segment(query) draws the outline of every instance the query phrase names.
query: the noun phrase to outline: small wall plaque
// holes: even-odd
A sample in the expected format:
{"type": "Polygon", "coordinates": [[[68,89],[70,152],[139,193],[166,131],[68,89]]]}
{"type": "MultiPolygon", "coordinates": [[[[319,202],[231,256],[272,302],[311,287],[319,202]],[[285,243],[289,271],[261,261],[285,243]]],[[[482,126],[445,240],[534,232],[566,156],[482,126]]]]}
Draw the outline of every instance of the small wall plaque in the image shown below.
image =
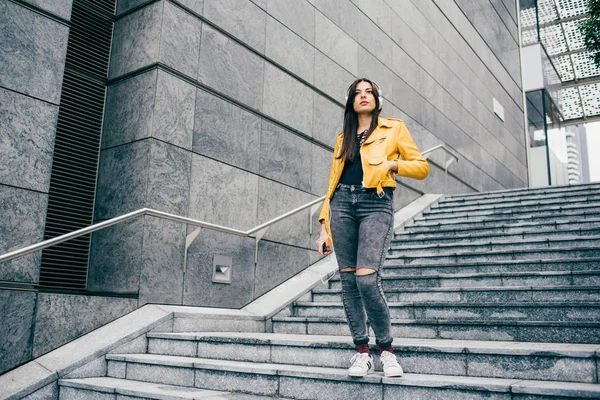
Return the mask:
{"type": "Polygon", "coordinates": [[[231,284],[232,272],[232,259],[230,256],[220,255],[214,255],[213,262],[213,270],[212,283],[218,283],[231,284]]]}
{"type": "Polygon", "coordinates": [[[504,108],[496,98],[493,98],[493,106],[494,112],[503,122],[505,121],[504,108]]]}

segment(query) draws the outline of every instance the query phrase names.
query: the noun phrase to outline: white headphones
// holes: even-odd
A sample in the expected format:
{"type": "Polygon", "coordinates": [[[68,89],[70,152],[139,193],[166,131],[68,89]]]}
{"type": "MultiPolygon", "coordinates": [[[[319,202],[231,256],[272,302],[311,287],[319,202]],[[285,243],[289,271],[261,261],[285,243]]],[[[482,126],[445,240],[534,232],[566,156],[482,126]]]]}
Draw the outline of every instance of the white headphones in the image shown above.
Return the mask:
{"type": "MultiPolygon", "coordinates": [[[[383,105],[383,101],[382,92],[378,84],[377,84],[373,81],[366,81],[369,82],[376,87],[377,90],[379,95],[378,98],[379,102],[379,106],[378,108],[380,112],[381,110],[383,105]]],[[[347,103],[349,95],[350,90],[353,84],[351,84],[348,88],[346,92],[345,101],[345,103],[347,103]]]]}

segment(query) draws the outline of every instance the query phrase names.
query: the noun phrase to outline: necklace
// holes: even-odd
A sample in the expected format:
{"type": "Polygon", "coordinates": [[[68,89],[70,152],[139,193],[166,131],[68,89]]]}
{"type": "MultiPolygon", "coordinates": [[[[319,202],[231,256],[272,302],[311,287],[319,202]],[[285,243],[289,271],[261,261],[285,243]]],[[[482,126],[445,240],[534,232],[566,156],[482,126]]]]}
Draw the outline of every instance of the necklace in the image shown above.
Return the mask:
{"type": "Polygon", "coordinates": [[[364,143],[367,137],[368,129],[367,129],[357,134],[357,136],[358,140],[361,146],[364,143]]]}

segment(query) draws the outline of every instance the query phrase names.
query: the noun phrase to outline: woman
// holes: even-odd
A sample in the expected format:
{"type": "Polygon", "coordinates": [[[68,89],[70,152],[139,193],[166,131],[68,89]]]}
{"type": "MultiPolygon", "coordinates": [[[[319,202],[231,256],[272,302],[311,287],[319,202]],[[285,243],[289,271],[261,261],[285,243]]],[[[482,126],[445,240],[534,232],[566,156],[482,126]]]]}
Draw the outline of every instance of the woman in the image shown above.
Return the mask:
{"type": "Polygon", "coordinates": [[[374,332],[385,376],[401,376],[403,372],[393,352],[390,314],[381,283],[381,268],[392,238],[394,213],[393,206],[393,191],[396,185],[395,174],[421,180],[428,175],[429,165],[419,151],[405,125],[401,120],[379,117],[382,103],[378,86],[370,80],[363,78],[352,83],[348,90],[344,118],[343,131],[339,134],[336,142],[326,198],[319,219],[322,225],[318,245],[319,253],[329,255],[334,242],[342,284],[342,297],[345,313],[357,352],[351,360],[352,364],[348,372],[350,376],[364,376],[374,371],[374,365],[368,344],[369,338],[367,318],[374,332]]]}

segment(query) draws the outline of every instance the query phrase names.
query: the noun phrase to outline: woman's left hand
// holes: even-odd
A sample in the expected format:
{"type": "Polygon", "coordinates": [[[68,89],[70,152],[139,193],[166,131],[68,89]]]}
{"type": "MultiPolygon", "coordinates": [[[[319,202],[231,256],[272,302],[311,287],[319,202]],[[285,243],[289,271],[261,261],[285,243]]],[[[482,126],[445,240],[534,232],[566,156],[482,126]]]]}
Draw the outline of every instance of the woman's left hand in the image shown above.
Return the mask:
{"type": "Polygon", "coordinates": [[[395,161],[387,161],[388,165],[388,170],[392,171],[392,172],[396,173],[398,169],[398,163],[395,161]]]}

